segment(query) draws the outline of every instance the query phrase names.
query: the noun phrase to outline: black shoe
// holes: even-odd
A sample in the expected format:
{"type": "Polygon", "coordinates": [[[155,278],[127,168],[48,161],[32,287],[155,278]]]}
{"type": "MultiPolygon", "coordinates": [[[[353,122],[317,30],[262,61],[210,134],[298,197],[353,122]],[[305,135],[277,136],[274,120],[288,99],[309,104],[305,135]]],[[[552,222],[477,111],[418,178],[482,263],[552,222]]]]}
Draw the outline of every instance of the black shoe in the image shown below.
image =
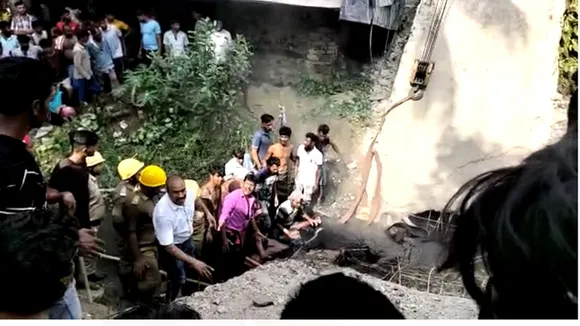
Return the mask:
{"type": "Polygon", "coordinates": [[[89,282],[99,282],[103,280],[107,277],[107,275],[103,273],[94,273],[89,275],[88,274],[88,278],[89,282]]]}

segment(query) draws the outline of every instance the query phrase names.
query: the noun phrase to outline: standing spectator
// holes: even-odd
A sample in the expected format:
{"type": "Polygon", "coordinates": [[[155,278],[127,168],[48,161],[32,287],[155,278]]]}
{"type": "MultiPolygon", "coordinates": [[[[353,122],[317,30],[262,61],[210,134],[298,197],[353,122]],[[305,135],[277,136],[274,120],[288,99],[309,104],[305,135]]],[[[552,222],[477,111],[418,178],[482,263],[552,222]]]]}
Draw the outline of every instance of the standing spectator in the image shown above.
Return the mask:
{"type": "Polygon", "coordinates": [[[17,37],[11,31],[7,22],[0,22],[0,43],[2,47],[2,57],[10,56],[11,51],[19,46],[17,37]]]}
{"type": "Polygon", "coordinates": [[[34,31],[31,35],[34,45],[40,45],[40,41],[44,39],[48,39],[48,34],[46,30],[44,30],[43,25],[38,21],[33,21],[32,26],[34,31]]]}
{"type": "Polygon", "coordinates": [[[13,30],[16,35],[31,35],[34,31],[32,25],[36,18],[28,13],[28,10],[25,5],[22,1],[17,1],[14,5],[17,11],[16,15],[13,16],[11,24],[11,30],[13,30]]]}
{"type": "Polygon", "coordinates": [[[214,54],[216,59],[219,64],[225,62],[232,40],[230,32],[224,29],[223,28],[223,23],[220,21],[215,21],[215,30],[212,34],[211,37],[214,47],[214,54]]]}
{"type": "Polygon", "coordinates": [[[74,54],[73,55],[74,46],[77,44],[78,40],[72,30],[69,26],[66,26],[62,29],[64,30],[63,35],[59,36],[55,41],[55,48],[60,55],[61,63],[62,67],[66,69],[65,73],[69,79],[74,80],[74,64],[73,60],[74,54]]]}
{"type": "Polygon", "coordinates": [[[100,91],[100,87],[92,71],[90,55],[86,47],[89,41],[90,33],[86,30],[82,30],[77,34],[78,42],[74,45],[73,52],[73,62],[74,66],[73,73],[73,87],[77,93],[78,99],[81,104],[86,104],[86,94],[87,90],[91,90],[94,94],[98,94],[100,91]]]}
{"type": "Polygon", "coordinates": [[[316,148],[317,136],[312,133],[307,133],[306,135],[305,142],[298,147],[297,152],[296,165],[295,163],[296,176],[295,180],[296,184],[296,189],[304,195],[304,201],[307,205],[311,200],[312,194],[316,193],[320,185],[321,171],[321,167],[323,163],[323,154],[316,148]]]}
{"type": "Polygon", "coordinates": [[[106,18],[107,23],[113,26],[122,33],[125,38],[130,34],[131,30],[129,26],[124,22],[118,19],[112,14],[108,14],[107,13],[106,18]]]}
{"type": "Polygon", "coordinates": [[[173,21],[171,24],[171,29],[164,34],[163,41],[165,48],[166,53],[170,55],[175,56],[184,55],[188,44],[188,38],[187,34],[180,30],[180,23],[177,21],[173,21]]]}
{"type": "Polygon", "coordinates": [[[124,57],[126,50],[124,39],[122,31],[112,24],[108,23],[107,19],[102,19],[100,23],[101,30],[103,35],[102,37],[104,42],[106,42],[111,53],[113,61],[115,73],[118,81],[122,83],[123,72],[124,68],[124,57]]]}
{"type": "Polygon", "coordinates": [[[42,53],[42,48],[36,45],[32,44],[30,36],[24,35],[18,35],[17,38],[19,43],[19,47],[11,51],[11,56],[18,57],[27,57],[32,59],[39,60],[42,53]]]}
{"type": "Polygon", "coordinates": [[[11,13],[9,8],[8,7],[7,2],[9,1],[5,0],[1,0],[0,3],[0,22],[7,22],[9,25],[11,21],[11,13]]]}
{"type": "Polygon", "coordinates": [[[64,32],[64,26],[68,26],[73,32],[77,32],[79,28],[80,27],[78,23],[71,19],[71,13],[69,9],[65,9],[61,17],[61,20],[56,24],[56,28],[59,30],[64,32]]]}
{"type": "Polygon", "coordinates": [[[111,50],[108,45],[108,43],[103,41],[103,36],[101,30],[95,27],[92,31],[92,39],[87,46],[87,48],[93,60],[94,75],[103,87],[105,93],[110,93],[113,87],[117,85],[117,78],[115,72],[111,50]]]}
{"type": "Polygon", "coordinates": [[[158,52],[161,46],[161,29],[159,24],[151,15],[147,13],[142,12],[138,14],[138,19],[140,23],[141,41],[140,48],[138,56],[142,59],[142,62],[148,65],[152,62],[148,57],[148,55],[158,52]]]}

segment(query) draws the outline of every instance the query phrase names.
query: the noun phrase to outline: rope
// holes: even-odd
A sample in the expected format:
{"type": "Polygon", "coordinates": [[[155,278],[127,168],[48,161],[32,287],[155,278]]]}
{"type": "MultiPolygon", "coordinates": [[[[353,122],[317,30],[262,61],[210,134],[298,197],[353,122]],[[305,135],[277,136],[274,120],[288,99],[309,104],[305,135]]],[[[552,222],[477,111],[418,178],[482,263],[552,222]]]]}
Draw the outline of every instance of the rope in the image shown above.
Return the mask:
{"type": "MultiPolygon", "coordinates": [[[[385,124],[386,116],[398,107],[409,100],[418,101],[423,97],[424,91],[417,88],[412,88],[409,92],[408,96],[394,103],[380,118],[379,127],[374,136],[361,166],[362,182],[356,197],[354,204],[339,220],[340,223],[346,223],[356,212],[362,200],[366,193],[366,188],[370,172],[370,168],[374,159],[377,165],[377,184],[375,188],[375,195],[371,203],[369,220],[369,224],[373,223],[379,213],[381,201],[380,193],[381,187],[382,165],[374,148],[375,143],[385,124]]],[[[435,7],[435,13],[432,18],[424,48],[419,60],[423,62],[430,62],[441,27],[448,14],[449,4],[449,0],[436,0],[435,7]]]]}

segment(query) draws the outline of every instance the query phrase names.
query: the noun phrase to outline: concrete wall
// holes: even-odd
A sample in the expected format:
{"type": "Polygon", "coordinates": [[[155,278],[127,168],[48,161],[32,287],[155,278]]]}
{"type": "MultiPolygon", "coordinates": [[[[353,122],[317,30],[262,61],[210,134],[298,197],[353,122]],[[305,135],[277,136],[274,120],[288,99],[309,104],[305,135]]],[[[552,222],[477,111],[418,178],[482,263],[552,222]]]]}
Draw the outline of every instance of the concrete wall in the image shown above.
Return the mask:
{"type": "MultiPolygon", "coordinates": [[[[560,35],[560,20],[564,7],[564,0],[539,1],[519,0],[452,0],[448,17],[437,42],[432,59],[437,65],[423,100],[406,103],[390,114],[376,144],[383,166],[381,182],[381,212],[409,213],[430,209],[440,209],[461,184],[481,173],[496,168],[517,163],[529,153],[543,146],[549,138],[553,110],[551,99],[555,94],[557,75],[557,47],[560,35]]],[[[376,107],[381,112],[388,108],[389,104],[406,96],[414,59],[420,56],[434,8],[434,1],[423,0],[415,18],[413,30],[403,54],[390,99],[376,107]]],[[[376,170],[373,166],[367,189],[369,204],[375,189],[376,170]]],[[[361,152],[366,152],[373,131],[369,131],[366,144],[362,144],[361,152]]]]}

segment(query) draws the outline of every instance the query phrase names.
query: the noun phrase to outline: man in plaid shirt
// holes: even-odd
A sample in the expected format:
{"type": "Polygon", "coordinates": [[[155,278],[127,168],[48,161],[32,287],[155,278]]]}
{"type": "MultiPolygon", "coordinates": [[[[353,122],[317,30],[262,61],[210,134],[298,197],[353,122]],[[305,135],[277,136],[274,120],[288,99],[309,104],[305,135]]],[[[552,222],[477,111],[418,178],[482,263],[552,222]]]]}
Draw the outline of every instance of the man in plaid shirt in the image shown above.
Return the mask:
{"type": "Polygon", "coordinates": [[[14,3],[17,10],[17,14],[12,18],[11,28],[16,35],[31,35],[34,31],[32,26],[32,22],[36,20],[36,18],[28,13],[25,4],[21,1],[14,3]]]}

